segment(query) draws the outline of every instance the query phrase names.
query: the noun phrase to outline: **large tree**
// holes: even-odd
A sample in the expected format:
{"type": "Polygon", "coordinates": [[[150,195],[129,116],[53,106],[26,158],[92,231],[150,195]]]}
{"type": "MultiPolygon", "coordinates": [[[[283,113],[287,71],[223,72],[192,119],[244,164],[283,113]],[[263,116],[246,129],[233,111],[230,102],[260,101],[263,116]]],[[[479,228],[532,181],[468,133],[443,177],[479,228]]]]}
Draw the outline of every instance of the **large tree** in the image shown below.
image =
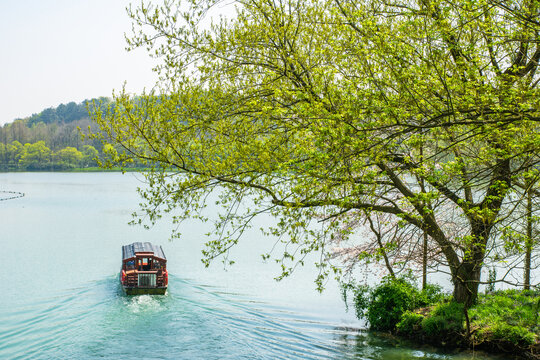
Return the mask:
{"type": "Polygon", "coordinates": [[[280,256],[284,276],[309,252],[321,252],[319,283],[328,274],[329,242],[334,236],[349,236],[354,232],[339,224],[350,220],[350,215],[386,214],[404,226],[412,226],[428,234],[444,258],[452,278],[456,300],[467,303],[475,300],[488,245],[493,241],[492,229],[506,217],[505,201],[515,174],[537,162],[539,101],[537,68],[540,57],[539,1],[345,0],[244,0],[234,2],[235,15],[217,16],[226,6],[217,0],[192,1],[181,4],[166,1],[163,6],[145,5],[130,11],[135,31],[128,41],[130,48],[144,47],[161,61],[156,69],[161,79],[153,92],[134,98],[123,92],[116,96],[117,106],[106,114],[94,114],[108,140],[121,146],[116,160],[143,159],[155,169],[148,174],[150,189],[140,191],[147,200],[143,210],[153,222],[162,210],[175,212],[174,221],[201,216],[208,193],[219,190],[223,211],[204,253],[207,260],[229,252],[253,217],[266,211],[280,220],[267,231],[288,243],[280,256]],[[238,206],[246,199],[250,206],[238,206]]]}

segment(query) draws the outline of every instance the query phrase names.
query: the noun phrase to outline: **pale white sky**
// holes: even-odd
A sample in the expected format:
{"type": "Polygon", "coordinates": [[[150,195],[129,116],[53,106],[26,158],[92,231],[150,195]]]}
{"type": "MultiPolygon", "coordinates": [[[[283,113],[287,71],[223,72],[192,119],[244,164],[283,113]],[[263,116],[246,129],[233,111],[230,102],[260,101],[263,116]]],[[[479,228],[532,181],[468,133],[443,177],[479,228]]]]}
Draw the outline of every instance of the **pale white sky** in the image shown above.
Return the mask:
{"type": "Polygon", "coordinates": [[[145,86],[148,90],[153,87],[156,77],[151,70],[155,60],[151,59],[142,49],[132,52],[125,51],[124,33],[131,31],[131,22],[125,11],[125,7],[130,3],[126,0],[0,0],[0,125],[41,111],[46,108],[73,101],[78,103],[86,99],[102,96],[111,96],[113,90],[121,90],[125,80],[128,91],[139,94],[145,86]]]}

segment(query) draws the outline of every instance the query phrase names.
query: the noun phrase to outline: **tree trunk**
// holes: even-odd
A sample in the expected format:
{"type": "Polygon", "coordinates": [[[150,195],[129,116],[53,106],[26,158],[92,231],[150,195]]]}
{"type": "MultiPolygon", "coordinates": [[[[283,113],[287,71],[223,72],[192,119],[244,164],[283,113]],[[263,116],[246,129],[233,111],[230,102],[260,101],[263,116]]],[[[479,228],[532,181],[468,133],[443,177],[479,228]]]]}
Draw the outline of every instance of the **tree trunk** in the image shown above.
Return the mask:
{"type": "Polygon", "coordinates": [[[422,290],[425,290],[427,283],[427,260],[428,240],[428,236],[427,232],[424,231],[423,236],[423,250],[422,271],[422,290]]]}
{"type": "MultiPolygon", "coordinates": [[[[422,269],[422,290],[425,290],[427,285],[427,261],[428,239],[428,234],[424,229],[423,234],[423,246],[422,269]]],[[[417,177],[419,180],[419,182],[422,193],[426,193],[424,177],[419,178],[417,177]]],[[[423,162],[423,145],[420,148],[420,157],[423,162]]],[[[431,208],[429,203],[425,205],[431,208]]]]}
{"type": "Polygon", "coordinates": [[[462,303],[468,308],[476,301],[478,293],[481,271],[481,266],[473,263],[469,263],[467,264],[462,264],[453,276],[454,291],[453,296],[455,301],[462,303]]]}
{"type": "Polygon", "coordinates": [[[491,230],[493,226],[493,222],[485,222],[481,219],[470,219],[471,231],[471,242],[464,249],[464,258],[462,262],[451,267],[452,279],[454,286],[454,300],[465,305],[468,309],[475,302],[477,298],[482,266],[483,266],[487,241],[491,230]]]}
{"type": "Polygon", "coordinates": [[[524,276],[524,290],[530,290],[530,278],[531,264],[532,242],[532,190],[530,185],[527,191],[527,214],[526,216],[527,220],[527,224],[525,244],[525,253],[524,276]]]}

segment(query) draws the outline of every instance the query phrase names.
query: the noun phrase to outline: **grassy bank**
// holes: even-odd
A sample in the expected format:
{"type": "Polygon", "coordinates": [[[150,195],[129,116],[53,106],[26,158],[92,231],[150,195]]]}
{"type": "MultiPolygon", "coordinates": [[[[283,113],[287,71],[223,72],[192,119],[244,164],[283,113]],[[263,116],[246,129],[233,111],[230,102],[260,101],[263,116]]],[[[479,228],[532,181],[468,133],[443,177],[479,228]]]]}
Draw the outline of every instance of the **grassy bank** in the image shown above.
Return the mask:
{"type": "Polygon", "coordinates": [[[540,303],[540,292],[524,292],[513,290],[507,290],[479,296],[478,302],[465,313],[463,305],[450,301],[440,303],[427,307],[404,312],[396,326],[395,330],[398,335],[440,346],[448,346],[478,349],[500,353],[515,354],[525,358],[540,359],[540,328],[538,322],[538,314],[540,303]],[[466,320],[467,314],[469,318],[469,327],[466,320]]]}
{"type": "Polygon", "coordinates": [[[540,291],[506,290],[480,295],[477,302],[466,311],[463,305],[452,301],[451,297],[442,293],[439,288],[431,286],[425,291],[418,290],[411,282],[404,279],[394,279],[388,278],[376,287],[357,287],[353,289],[354,303],[358,316],[366,319],[373,330],[386,331],[419,343],[445,347],[482,350],[497,353],[507,353],[515,358],[540,359],[540,327],[539,323],[540,299],[540,291]]]}

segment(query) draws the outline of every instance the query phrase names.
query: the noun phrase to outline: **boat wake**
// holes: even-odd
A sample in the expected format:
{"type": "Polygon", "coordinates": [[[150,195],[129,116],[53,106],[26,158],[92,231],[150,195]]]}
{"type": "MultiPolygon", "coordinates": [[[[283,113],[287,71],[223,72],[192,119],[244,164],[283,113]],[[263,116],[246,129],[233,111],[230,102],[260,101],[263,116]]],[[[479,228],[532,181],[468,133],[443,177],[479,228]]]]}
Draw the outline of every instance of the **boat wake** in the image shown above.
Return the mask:
{"type": "Polygon", "coordinates": [[[136,314],[142,313],[147,314],[158,312],[162,309],[161,301],[157,300],[155,295],[140,295],[138,296],[126,297],[125,302],[127,308],[131,313],[136,314]]]}

